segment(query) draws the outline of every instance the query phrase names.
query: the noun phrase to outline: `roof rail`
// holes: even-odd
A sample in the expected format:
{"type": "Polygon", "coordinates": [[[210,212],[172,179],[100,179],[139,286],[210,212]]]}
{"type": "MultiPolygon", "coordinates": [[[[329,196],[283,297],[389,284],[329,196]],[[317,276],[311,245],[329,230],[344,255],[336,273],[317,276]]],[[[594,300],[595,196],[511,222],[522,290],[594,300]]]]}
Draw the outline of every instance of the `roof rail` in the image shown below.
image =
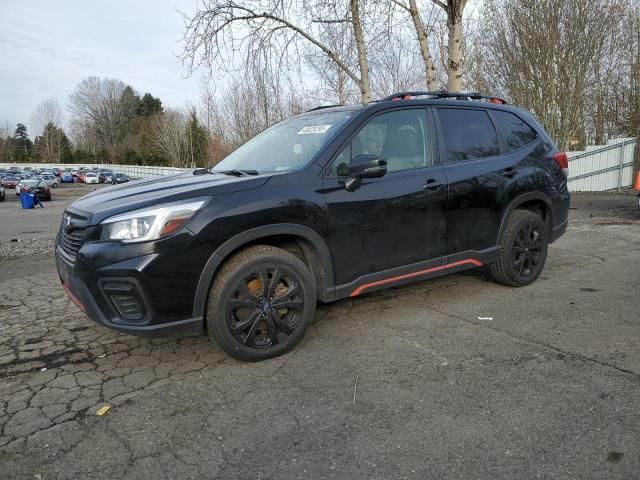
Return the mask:
{"type": "Polygon", "coordinates": [[[485,100],[492,103],[507,105],[507,101],[498,97],[481,95],[476,92],[449,92],[442,90],[440,91],[419,91],[399,92],[384,98],[380,101],[391,101],[408,100],[417,97],[427,96],[439,99],[444,99],[451,98],[459,100],[485,100]]]}
{"type": "Polygon", "coordinates": [[[310,112],[311,112],[323,109],[335,107],[344,106],[344,104],[331,104],[329,105],[324,105],[318,106],[306,111],[305,113],[310,112]]]}

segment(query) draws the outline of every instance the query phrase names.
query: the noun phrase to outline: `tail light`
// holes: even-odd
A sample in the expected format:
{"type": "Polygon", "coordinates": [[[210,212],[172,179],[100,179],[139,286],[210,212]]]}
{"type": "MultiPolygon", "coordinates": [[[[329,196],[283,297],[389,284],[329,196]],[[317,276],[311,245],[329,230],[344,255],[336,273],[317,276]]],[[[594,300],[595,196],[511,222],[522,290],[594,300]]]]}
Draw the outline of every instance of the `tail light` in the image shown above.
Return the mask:
{"type": "Polygon", "coordinates": [[[565,152],[555,152],[557,153],[553,154],[553,158],[556,163],[566,176],[568,177],[569,173],[569,163],[568,158],[565,152]]]}

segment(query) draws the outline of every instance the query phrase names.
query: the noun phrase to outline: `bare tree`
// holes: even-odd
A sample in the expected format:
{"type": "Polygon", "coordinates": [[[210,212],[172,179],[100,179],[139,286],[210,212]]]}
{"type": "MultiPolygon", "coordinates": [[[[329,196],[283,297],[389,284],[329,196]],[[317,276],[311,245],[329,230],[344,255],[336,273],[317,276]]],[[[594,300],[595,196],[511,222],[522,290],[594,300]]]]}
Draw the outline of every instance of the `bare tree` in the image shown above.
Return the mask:
{"type": "Polygon", "coordinates": [[[216,107],[215,86],[209,78],[204,77],[201,79],[200,98],[200,110],[201,120],[205,127],[209,135],[211,135],[216,114],[216,107]]]}
{"type": "Polygon", "coordinates": [[[106,78],[88,77],[78,84],[70,97],[69,108],[73,117],[71,122],[83,125],[82,130],[91,133],[99,143],[99,146],[108,152],[113,161],[116,157],[118,145],[133,117],[137,106],[137,100],[132,90],[119,80],[106,78]]]}
{"type": "MultiPolygon", "coordinates": [[[[414,51],[407,49],[407,37],[401,33],[397,34],[392,33],[385,38],[385,48],[376,49],[372,52],[370,62],[372,67],[371,82],[372,91],[377,98],[386,96],[393,92],[408,91],[423,89],[426,85],[421,55],[414,51]]],[[[436,86],[432,85],[428,90],[437,90],[436,86]]]]}
{"type": "Polygon", "coordinates": [[[594,0],[590,2],[579,0],[486,0],[482,14],[483,33],[488,81],[497,91],[502,92],[517,104],[533,112],[540,120],[562,149],[576,143],[584,143],[585,129],[585,104],[594,101],[588,95],[589,79],[594,65],[604,54],[608,32],[615,28],[621,13],[619,0],[594,0]]]}
{"type": "MultiPolygon", "coordinates": [[[[622,70],[627,74],[624,81],[618,85],[623,87],[615,89],[621,99],[618,103],[621,107],[622,116],[621,120],[623,132],[627,135],[632,136],[640,141],[640,0],[630,0],[626,8],[625,14],[622,18],[622,25],[620,29],[625,40],[622,44],[623,50],[621,65],[622,70]]],[[[637,143],[635,148],[634,169],[634,181],[640,174],[640,144],[637,143]]]]}
{"type": "MultiPolygon", "coordinates": [[[[408,0],[408,3],[402,0],[390,0],[396,5],[409,14],[411,18],[417,38],[424,66],[425,79],[428,91],[433,91],[437,90],[436,70],[428,38],[429,34],[432,29],[432,25],[425,26],[425,24],[418,8],[417,0],[408,0]]],[[[429,20],[431,21],[434,17],[430,10],[429,20]]]]}
{"type": "Polygon", "coordinates": [[[446,66],[447,76],[447,89],[451,92],[461,91],[463,83],[464,65],[463,16],[464,10],[467,4],[467,0],[431,0],[446,12],[447,18],[448,41],[446,66]]]}
{"type": "Polygon", "coordinates": [[[10,162],[13,160],[14,146],[13,130],[11,125],[6,120],[0,127],[0,161],[5,162],[10,162]]]}
{"type": "Polygon", "coordinates": [[[191,71],[201,65],[229,69],[228,63],[233,54],[240,50],[244,53],[245,65],[264,55],[277,59],[280,68],[286,69],[292,64],[299,64],[303,50],[310,47],[320,50],[358,86],[362,103],[370,102],[369,72],[366,43],[360,8],[360,0],[344,0],[332,3],[319,0],[308,2],[300,2],[293,0],[271,0],[267,2],[259,0],[240,1],[230,0],[203,0],[202,6],[197,9],[193,17],[185,19],[186,27],[183,58],[191,71]],[[356,49],[358,69],[353,68],[328,45],[321,40],[320,33],[326,23],[350,23],[356,49]]]}
{"type": "Polygon", "coordinates": [[[62,111],[59,104],[55,99],[51,98],[40,103],[36,108],[32,115],[32,122],[41,135],[41,146],[43,150],[44,158],[46,162],[53,162],[60,163],[61,159],[63,137],[63,133],[61,129],[62,121],[62,111]]]}
{"type": "Polygon", "coordinates": [[[184,113],[176,109],[166,109],[165,111],[155,114],[150,124],[149,134],[151,142],[164,157],[168,161],[170,166],[179,167],[183,167],[188,165],[190,161],[189,154],[189,147],[185,133],[185,129],[187,124],[187,119],[184,113]]]}
{"type": "MultiPolygon", "coordinates": [[[[357,86],[344,70],[323,52],[319,50],[314,50],[306,58],[307,63],[320,82],[320,88],[318,92],[318,100],[334,102],[341,104],[348,104],[358,92],[353,88],[357,86]]],[[[353,36],[348,34],[349,24],[345,22],[325,23],[320,35],[321,40],[348,65],[353,69],[356,62],[354,51],[353,36]]]]}

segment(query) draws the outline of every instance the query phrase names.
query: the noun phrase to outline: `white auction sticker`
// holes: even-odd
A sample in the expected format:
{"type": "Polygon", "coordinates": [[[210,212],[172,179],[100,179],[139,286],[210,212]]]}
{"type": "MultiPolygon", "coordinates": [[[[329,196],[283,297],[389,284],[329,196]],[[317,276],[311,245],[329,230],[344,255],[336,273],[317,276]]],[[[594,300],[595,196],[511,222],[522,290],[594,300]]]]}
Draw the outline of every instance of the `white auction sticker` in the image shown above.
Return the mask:
{"type": "Polygon", "coordinates": [[[307,126],[302,129],[298,132],[297,133],[298,135],[311,134],[321,134],[325,133],[328,129],[330,129],[332,125],[317,125],[313,126],[307,126]]]}

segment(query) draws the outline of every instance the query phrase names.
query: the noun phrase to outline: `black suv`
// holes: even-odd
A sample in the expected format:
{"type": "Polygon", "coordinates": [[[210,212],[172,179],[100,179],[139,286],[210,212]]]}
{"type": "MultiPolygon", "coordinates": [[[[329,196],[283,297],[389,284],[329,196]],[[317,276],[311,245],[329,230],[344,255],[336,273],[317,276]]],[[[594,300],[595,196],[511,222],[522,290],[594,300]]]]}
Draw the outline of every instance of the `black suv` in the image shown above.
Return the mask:
{"type": "Polygon", "coordinates": [[[568,217],[567,160],[531,115],[498,99],[466,93],[410,92],[397,94],[365,106],[321,107],[278,123],[247,142],[214,167],[177,175],[143,180],[98,190],[76,201],[66,209],[56,244],[57,266],[63,286],[72,300],[96,322],[130,334],[152,334],[177,330],[207,334],[234,358],[255,361],[281,354],[299,342],[313,318],[317,300],[327,302],[484,265],[499,283],[520,287],[535,281],[544,266],[548,244],[564,233],[568,217]]]}

